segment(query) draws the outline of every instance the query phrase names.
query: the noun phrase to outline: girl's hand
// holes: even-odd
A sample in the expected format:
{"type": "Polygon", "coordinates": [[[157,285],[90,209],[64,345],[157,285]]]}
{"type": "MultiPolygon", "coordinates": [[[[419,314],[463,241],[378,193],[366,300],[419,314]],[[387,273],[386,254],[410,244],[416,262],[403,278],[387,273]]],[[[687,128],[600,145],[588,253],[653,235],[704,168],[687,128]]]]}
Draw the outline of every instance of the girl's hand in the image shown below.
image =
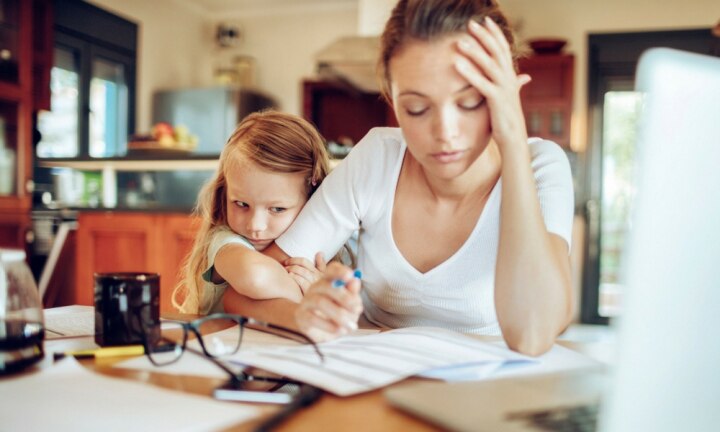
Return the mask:
{"type": "Polygon", "coordinates": [[[352,269],[333,261],[328,267],[322,278],[312,284],[296,311],[295,318],[300,330],[313,340],[317,342],[327,341],[356,330],[359,317],[363,310],[362,302],[359,294],[361,286],[360,280],[354,277],[352,269]],[[339,287],[332,286],[335,280],[345,281],[345,286],[339,287]]]}
{"type": "Polygon", "coordinates": [[[321,278],[326,268],[326,262],[321,251],[315,255],[315,265],[307,259],[300,257],[292,257],[285,260],[283,264],[288,273],[299,286],[304,295],[311,285],[311,284],[321,278]]]}
{"type": "Polygon", "coordinates": [[[502,151],[513,143],[527,143],[526,127],[519,94],[521,87],[531,81],[529,75],[517,75],[514,68],[511,49],[501,29],[487,16],[482,25],[473,20],[468,24],[469,33],[463,36],[458,43],[459,52],[464,55],[456,60],[455,66],[458,72],[486,98],[491,118],[492,136],[502,151]]]}

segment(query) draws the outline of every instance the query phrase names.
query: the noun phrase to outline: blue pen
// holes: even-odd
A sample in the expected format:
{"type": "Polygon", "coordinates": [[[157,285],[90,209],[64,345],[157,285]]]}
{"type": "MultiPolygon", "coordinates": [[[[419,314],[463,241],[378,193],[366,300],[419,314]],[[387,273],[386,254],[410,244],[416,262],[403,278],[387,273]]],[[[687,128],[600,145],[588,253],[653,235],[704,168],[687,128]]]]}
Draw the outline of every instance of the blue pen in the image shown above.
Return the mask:
{"type": "MultiPolygon", "coordinates": [[[[332,285],[334,288],[340,288],[345,286],[347,282],[338,279],[334,279],[336,280],[333,280],[332,285]]],[[[362,278],[362,274],[361,270],[357,269],[353,271],[353,277],[357,279],[361,279],[362,278]]]]}

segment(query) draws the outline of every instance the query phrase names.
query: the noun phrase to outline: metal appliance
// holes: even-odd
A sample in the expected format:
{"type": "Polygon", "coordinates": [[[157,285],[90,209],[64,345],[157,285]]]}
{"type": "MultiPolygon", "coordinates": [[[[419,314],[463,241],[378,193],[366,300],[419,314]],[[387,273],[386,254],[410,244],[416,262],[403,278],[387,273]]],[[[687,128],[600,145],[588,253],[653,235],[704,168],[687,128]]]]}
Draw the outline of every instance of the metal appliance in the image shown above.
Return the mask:
{"type": "Polygon", "coordinates": [[[198,147],[194,150],[193,155],[216,155],[220,153],[227,139],[241,120],[250,113],[270,108],[276,108],[278,104],[273,97],[257,89],[231,86],[218,86],[214,87],[165,90],[155,92],[153,100],[153,123],[166,122],[175,125],[181,124],[187,126],[189,130],[199,138],[198,147]]]}

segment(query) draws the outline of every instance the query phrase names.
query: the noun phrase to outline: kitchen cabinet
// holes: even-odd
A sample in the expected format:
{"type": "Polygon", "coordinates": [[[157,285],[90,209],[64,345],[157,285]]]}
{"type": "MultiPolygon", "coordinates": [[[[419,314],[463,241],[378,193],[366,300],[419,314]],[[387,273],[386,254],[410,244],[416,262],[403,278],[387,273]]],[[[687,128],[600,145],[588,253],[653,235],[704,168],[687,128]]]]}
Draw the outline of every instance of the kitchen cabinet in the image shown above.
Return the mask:
{"type": "Polygon", "coordinates": [[[334,142],[356,144],[372,127],[383,126],[398,126],[392,110],[379,93],[369,92],[364,92],[345,83],[326,80],[303,80],[303,116],[308,120],[313,122],[326,140],[334,142]]]}
{"type": "Polygon", "coordinates": [[[571,150],[571,120],[573,93],[574,56],[569,54],[541,54],[519,59],[519,72],[528,74],[532,77],[532,81],[521,89],[521,97],[529,137],[536,136],[554,141],[567,150],[571,150]]]}
{"type": "Polygon", "coordinates": [[[180,280],[179,272],[183,261],[190,250],[196,233],[198,220],[194,216],[179,214],[113,212],[80,212],[78,220],[75,267],[76,281],[73,294],[68,299],[76,304],[93,305],[94,282],[93,274],[100,272],[155,272],[160,274],[160,304],[161,312],[173,311],[171,300],[172,291],[180,280]]]}
{"type": "Polygon", "coordinates": [[[26,242],[26,235],[30,228],[30,218],[28,212],[8,212],[2,211],[0,214],[0,248],[15,248],[24,249],[26,242]]]}
{"type": "Polygon", "coordinates": [[[32,157],[33,115],[36,110],[49,108],[49,78],[52,54],[50,37],[51,18],[50,0],[5,0],[0,3],[0,246],[22,248],[25,244],[25,233],[29,224],[29,210],[31,205],[32,181],[32,157]]]}

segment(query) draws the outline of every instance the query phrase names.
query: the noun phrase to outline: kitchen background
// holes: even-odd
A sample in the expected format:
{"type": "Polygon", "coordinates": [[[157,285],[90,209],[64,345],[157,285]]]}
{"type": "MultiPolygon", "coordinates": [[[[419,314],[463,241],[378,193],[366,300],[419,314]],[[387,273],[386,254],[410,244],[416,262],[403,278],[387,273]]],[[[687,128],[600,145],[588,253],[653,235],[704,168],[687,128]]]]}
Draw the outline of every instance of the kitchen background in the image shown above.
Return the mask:
{"type": "MultiPolygon", "coordinates": [[[[77,233],[68,236],[70,244],[59,248],[75,271],[72,280],[59,281],[56,285],[88,280],[93,271],[122,270],[151,270],[163,273],[163,309],[170,309],[168,294],[174,284],[177,269],[194,234],[190,212],[201,183],[212,174],[220,142],[201,138],[212,134],[226,136],[226,130],[249,109],[272,105],[289,112],[307,116],[316,112],[317,98],[337,92],[337,80],[327,79],[339,73],[345,80],[340,89],[353,100],[353,114],[322,119],[313,118],[329,140],[354,143],[366,124],[393,124],[393,117],[377,98],[373,76],[377,38],[395,0],[127,0],[87,0],[90,4],[137,25],[137,34],[118,41],[133,46],[135,60],[127,66],[133,80],[135,109],[126,114],[132,129],[118,140],[119,145],[98,150],[98,159],[91,148],[81,157],[44,158],[41,142],[34,163],[33,226],[28,228],[30,249],[40,256],[34,267],[39,279],[63,223],[77,233]],[[188,132],[201,137],[197,151],[167,155],[125,153],[133,134],[148,135],[159,120],[177,121],[177,117],[164,119],[162,105],[171,111],[182,92],[206,88],[205,95],[232,81],[253,101],[227,104],[235,111],[223,125],[191,124],[188,132]],[[158,98],[163,94],[169,95],[165,102],[158,98]]],[[[542,0],[501,0],[501,4],[514,26],[521,42],[548,38],[566,40],[549,80],[562,84],[554,97],[550,129],[539,127],[538,131],[557,133],[554,139],[563,145],[573,166],[578,211],[572,249],[573,275],[578,297],[583,283],[592,295],[587,321],[604,322],[619,309],[616,286],[617,264],[610,272],[609,282],[598,290],[598,279],[583,277],[583,267],[600,246],[598,240],[585,241],[589,229],[584,217],[593,191],[601,190],[590,165],[591,154],[597,153],[597,132],[591,130],[592,107],[590,35],[597,35],[713,28],[720,17],[720,3],[714,0],[690,0],[672,8],[663,0],[542,0]]],[[[81,287],[72,293],[55,292],[46,299],[46,303],[91,303],[90,290],[81,287]]],[[[53,3],[57,9],[74,0],[32,0],[34,4],[53,3]]],[[[537,77],[549,71],[547,57],[543,58],[537,77]]],[[[331,115],[333,99],[328,95],[324,115],[331,115]]],[[[543,98],[529,100],[543,112],[543,98]]],[[[616,262],[621,243],[610,252],[616,262]]],[[[55,65],[62,61],[56,50],[55,65]]],[[[529,127],[536,117],[528,116],[529,127]]],[[[524,66],[533,68],[531,58],[524,66]]]]}

